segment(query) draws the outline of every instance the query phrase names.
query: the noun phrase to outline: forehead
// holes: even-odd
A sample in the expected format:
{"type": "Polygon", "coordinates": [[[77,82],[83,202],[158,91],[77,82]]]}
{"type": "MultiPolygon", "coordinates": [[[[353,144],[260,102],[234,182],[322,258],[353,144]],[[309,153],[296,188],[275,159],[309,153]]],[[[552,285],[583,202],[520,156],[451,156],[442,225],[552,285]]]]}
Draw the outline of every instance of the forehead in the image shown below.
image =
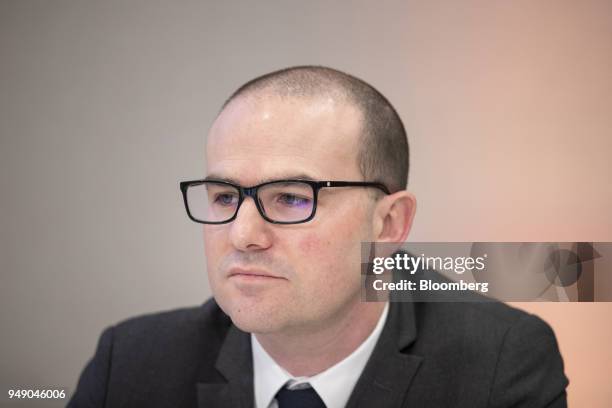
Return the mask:
{"type": "Polygon", "coordinates": [[[281,97],[270,95],[254,97],[240,97],[231,102],[220,114],[211,128],[207,141],[207,173],[250,184],[276,178],[290,177],[297,174],[306,175],[319,179],[360,179],[360,173],[357,161],[362,125],[362,114],[357,108],[338,97],[281,97]]]}

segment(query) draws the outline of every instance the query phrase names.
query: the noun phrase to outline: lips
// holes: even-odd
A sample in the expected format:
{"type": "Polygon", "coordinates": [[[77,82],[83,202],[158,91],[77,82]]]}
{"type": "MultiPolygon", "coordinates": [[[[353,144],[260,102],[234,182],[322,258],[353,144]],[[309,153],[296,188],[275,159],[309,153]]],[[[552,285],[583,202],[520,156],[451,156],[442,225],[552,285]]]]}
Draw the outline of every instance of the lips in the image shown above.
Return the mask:
{"type": "Polygon", "coordinates": [[[228,276],[231,277],[239,277],[257,279],[257,278],[266,279],[285,279],[274,275],[266,271],[258,269],[236,268],[230,268],[228,276]]]}

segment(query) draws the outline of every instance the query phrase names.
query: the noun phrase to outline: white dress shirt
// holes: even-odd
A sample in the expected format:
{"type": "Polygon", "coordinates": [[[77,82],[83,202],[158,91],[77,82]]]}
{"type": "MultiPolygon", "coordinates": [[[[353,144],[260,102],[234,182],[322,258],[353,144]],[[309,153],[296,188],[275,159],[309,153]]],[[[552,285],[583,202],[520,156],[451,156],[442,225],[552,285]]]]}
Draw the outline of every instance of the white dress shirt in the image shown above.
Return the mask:
{"type": "Polygon", "coordinates": [[[288,382],[287,388],[296,389],[312,386],[324,402],[327,408],[340,408],[345,407],[356,383],[362,372],[377,342],[386,321],[389,306],[387,302],[375,328],[365,341],[347,357],[328,369],[311,377],[294,377],[274,361],[270,355],[266,352],[258,341],[255,335],[251,334],[254,376],[255,408],[279,408],[274,395],[288,382]]]}

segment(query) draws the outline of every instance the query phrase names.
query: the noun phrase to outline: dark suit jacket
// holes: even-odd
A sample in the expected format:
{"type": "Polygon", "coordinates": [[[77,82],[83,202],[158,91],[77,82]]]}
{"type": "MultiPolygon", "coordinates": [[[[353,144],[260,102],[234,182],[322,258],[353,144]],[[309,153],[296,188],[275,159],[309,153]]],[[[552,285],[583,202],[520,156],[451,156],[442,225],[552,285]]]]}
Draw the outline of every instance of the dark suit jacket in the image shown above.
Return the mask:
{"type": "MultiPolygon", "coordinates": [[[[498,303],[416,303],[391,303],[387,322],[375,348],[348,402],[348,407],[470,407],[565,407],[567,380],[563,372],[563,364],[553,332],[547,324],[537,317],[498,303]]],[[[253,372],[249,334],[238,330],[211,299],[201,307],[166,312],[132,319],[105,330],[100,339],[95,355],[85,368],[69,407],[153,408],[158,407],[254,407],[253,372]]]]}

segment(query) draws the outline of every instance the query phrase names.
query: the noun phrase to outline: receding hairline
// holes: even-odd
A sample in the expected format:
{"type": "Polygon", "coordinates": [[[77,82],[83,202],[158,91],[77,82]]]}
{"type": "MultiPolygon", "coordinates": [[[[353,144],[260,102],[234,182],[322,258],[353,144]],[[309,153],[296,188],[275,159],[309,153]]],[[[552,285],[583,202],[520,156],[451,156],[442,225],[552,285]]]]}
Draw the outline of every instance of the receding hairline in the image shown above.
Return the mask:
{"type": "Polygon", "coordinates": [[[363,108],[353,96],[340,86],[337,85],[316,91],[293,93],[278,88],[271,84],[269,85],[259,86],[243,90],[239,93],[234,94],[224,102],[216,117],[217,118],[232,105],[237,102],[244,102],[258,104],[267,100],[279,100],[287,103],[298,102],[311,103],[315,105],[320,104],[330,103],[354,108],[359,115],[359,119],[363,127],[365,119],[365,112],[363,108]]]}
{"type": "MultiPolygon", "coordinates": [[[[302,112],[303,108],[308,109],[313,106],[320,106],[326,104],[331,104],[334,123],[339,123],[340,118],[348,118],[353,125],[349,132],[342,132],[342,134],[348,136],[343,145],[347,147],[349,142],[351,150],[355,148],[353,158],[358,167],[360,162],[359,154],[362,149],[364,135],[365,117],[363,110],[356,104],[351,102],[346,96],[328,94],[290,95],[280,95],[268,88],[264,88],[242,93],[229,100],[218,114],[209,131],[206,146],[207,151],[215,133],[214,129],[223,114],[243,104],[247,104],[252,107],[246,107],[247,112],[243,112],[246,116],[253,114],[258,115],[268,112],[275,116],[279,113],[276,109],[281,109],[286,112],[282,107],[296,103],[295,110],[291,110],[292,113],[302,112]]],[[[232,123],[222,119],[226,123],[232,123]]]]}
{"type": "Polygon", "coordinates": [[[246,91],[236,95],[226,101],[214,120],[211,129],[214,128],[216,123],[223,113],[242,103],[250,104],[257,109],[263,107],[262,102],[270,102],[274,103],[280,101],[287,104],[295,103],[304,104],[308,106],[320,106],[326,104],[334,105],[351,109],[355,113],[359,128],[355,135],[356,141],[363,137],[365,122],[365,110],[347,95],[342,93],[340,89],[324,94],[303,94],[299,95],[289,94],[278,94],[270,87],[247,90],[246,91]]]}
{"type": "Polygon", "coordinates": [[[359,154],[364,137],[366,122],[366,111],[357,98],[348,89],[350,80],[362,81],[347,74],[329,68],[314,66],[316,67],[297,67],[268,74],[248,82],[235,91],[223,104],[217,118],[234,104],[242,102],[251,103],[255,106],[266,100],[280,100],[287,103],[296,102],[318,104],[325,103],[330,100],[335,104],[353,109],[357,115],[358,124],[359,128],[355,135],[355,144],[357,151],[355,159],[358,165],[360,160],[359,154]],[[295,71],[303,68],[309,71],[313,68],[317,70],[315,74],[309,77],[308,86],[295,86],[295,71]],[[291,77],[288,81],[279,80],[277,75],[291,77]],[[338,75],[343,76],[343,81],[338,81],[338,75]],[[320,75],[321,71],[326,73],[325,77],[320,75]]]}
{"type": "Polygon", "coordinates": [[[360,115],[360,130],[356,141],[360,145],[357,160],[364,179],[371,181],[384,182],[392,192],[406,188],[409,168],[409,148],[404,126],[398,113],[386,97],[370,84],[350,74],[331,68],[319,66],[295,66],[268,73],[253,79],[240,87],[224,102],[217,117],[235,100],[247,97],[256,101],[269,96],[284,99],[307,99],[314,100],[329,97],[354,108],[360,115]]]}
{"type": "MultiPolygon", "coordinates": [[[[253,96],[271,94],[282,97],[335,96],[347,99],[351,98],[351,90],[357,84],[367,86],[371,85],[351,75],[331,68],[319,66],[296,66],[272,72],[250,80],[237,89],[223,104],[221,110],[237,97],[249,94],[253,96]]],[[[357,100],[351,101],[357,104],[357,100]]]]}

